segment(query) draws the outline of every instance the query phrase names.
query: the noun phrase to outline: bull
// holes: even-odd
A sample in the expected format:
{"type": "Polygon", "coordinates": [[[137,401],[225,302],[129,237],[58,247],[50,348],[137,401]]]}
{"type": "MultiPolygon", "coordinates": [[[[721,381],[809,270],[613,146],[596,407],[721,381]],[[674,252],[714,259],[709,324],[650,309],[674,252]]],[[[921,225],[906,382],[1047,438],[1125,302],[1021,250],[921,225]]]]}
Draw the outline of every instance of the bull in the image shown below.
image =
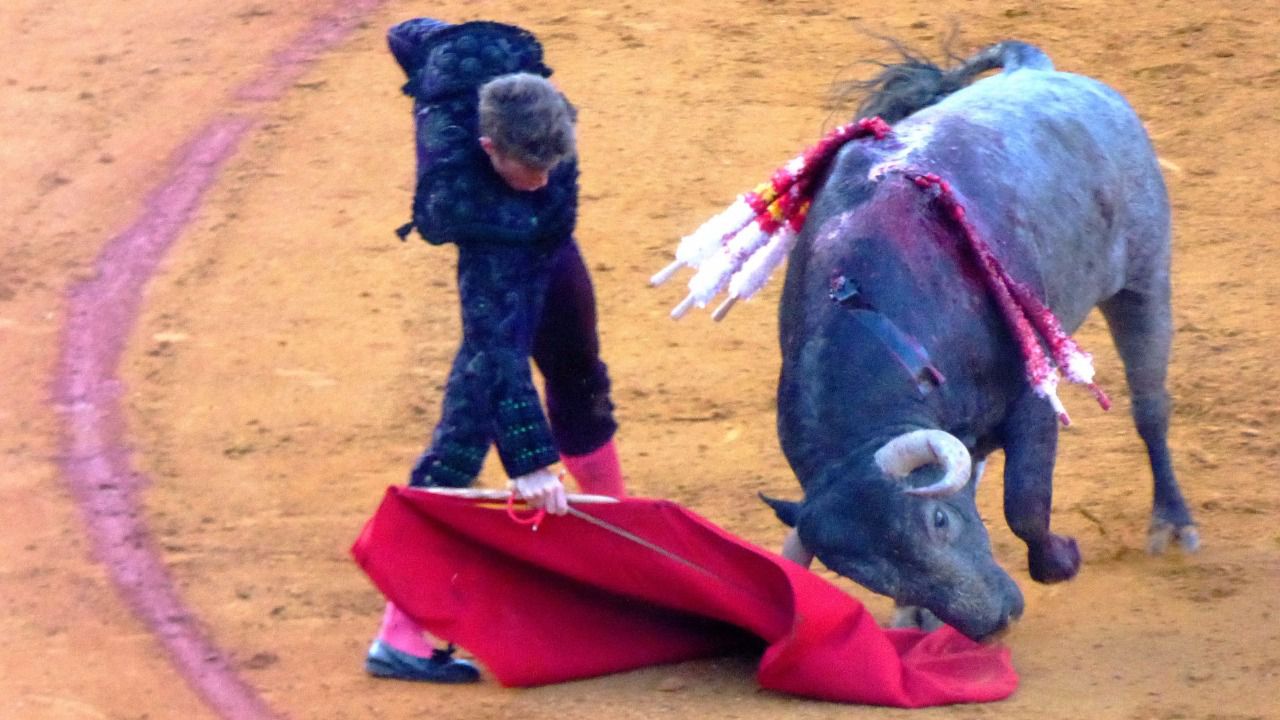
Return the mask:
{"type": "Polygon", "coordinates": [[[1015,336],[973,257],[917,181],[919,172],[945,178],[967,219],[1011,277],[1041,300],[1070,332],[1099,307],[1123,362],[1136,430],[1146,446],[1155,485],[1148,548],[1157,553],[1174,541],[1190,552],[1198,545],[1198,532],[1175,478],[1167,437],[1170,415],[1166,378],[1171,345],[1169,201],[1156,156],[1139,118],[1120,94],[1095,79],[1055,70],[1048,56],[1031,45],[1012,41],[992,45],[947,71],[915,58],[884,68],[859,114],[880,116],[893,126],[890,138],[844,145],[817,187],[807,221],[789,258],[779,314],[782,361],[777,396],[779,444],[803,489],[802,502],[764,498],[791,530],[783,554],[806,564],[815,556],[830,569],[906,607],[922,608],[976,640],[998,634],[1023,613],[1024,600],[1018,586],[995,560],[974,499],[985,457],[1004,450],[1003,508],[1011,531],[1025,543],[1030,577],[1045,584],[1075,577],[1082,559],[1075,539],[1051,532],[1050,514],[1059,414],[1027,381],[1015,336]]]}

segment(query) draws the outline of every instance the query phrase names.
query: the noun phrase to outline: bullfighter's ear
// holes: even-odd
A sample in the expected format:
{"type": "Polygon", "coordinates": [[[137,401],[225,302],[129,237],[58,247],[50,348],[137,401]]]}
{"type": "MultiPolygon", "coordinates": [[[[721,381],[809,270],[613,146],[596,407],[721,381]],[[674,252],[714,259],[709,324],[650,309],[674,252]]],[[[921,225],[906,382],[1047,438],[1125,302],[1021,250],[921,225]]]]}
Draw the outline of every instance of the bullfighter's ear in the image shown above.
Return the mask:
{"type": "Polygon", "coordinates": [[[790,527],[795,527],[801,507],[801,503],[797,502],[777,499],[767,496],[763,493],[758,493],[759,498],[771,507],[780,521],[790,527]]]}

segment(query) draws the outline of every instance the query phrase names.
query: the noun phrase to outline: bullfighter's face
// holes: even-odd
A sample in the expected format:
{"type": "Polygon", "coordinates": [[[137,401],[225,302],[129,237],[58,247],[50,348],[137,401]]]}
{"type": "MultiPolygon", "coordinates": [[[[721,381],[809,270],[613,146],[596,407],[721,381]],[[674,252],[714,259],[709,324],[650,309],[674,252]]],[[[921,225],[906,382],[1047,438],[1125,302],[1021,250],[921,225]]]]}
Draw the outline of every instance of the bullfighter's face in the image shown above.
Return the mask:
{"type": "Polygon", "coordinates": [[[497,148],[489,137],[480,137],[480,143],[488,156],[494,169],[511,188],[524,192],[530,192],[542,189],[549,183],[550,175],[555,166],[545,167],[535,167],[521,161],[497,148]]]}

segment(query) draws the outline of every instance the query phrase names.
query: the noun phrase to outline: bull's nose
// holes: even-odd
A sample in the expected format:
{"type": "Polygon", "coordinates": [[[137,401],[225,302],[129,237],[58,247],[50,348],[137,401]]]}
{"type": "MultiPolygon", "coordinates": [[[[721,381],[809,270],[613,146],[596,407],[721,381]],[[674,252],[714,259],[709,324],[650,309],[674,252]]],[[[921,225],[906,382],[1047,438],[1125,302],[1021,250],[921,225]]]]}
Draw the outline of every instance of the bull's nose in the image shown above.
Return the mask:
{"type": "Polygon", "coordinates": [[[1014,586],[1015,591],[1008,603],[1006,609],[1006,617],[1011,621],[1017,621],[1023,614],[1025,607],[1024,599],[1020,591],[1014,586]]]}
{"type": "Polygon", "coordinates": [[[992,644],[1000,641],[1009,634],[1013,627],[1017,623],[1018,617],[1007,617],[1003,625],[995,631],[982,637],[979,641],[984,644],[992,644]]]}
{"type": "Polygon", "coordinates": [[[1022,594],[1015,584],[1010,581],[1011,592],[1007,593],[1003,611],[1000,618],[999,624],[995,630],[981,637],[979,641],[985,643],[990,643],[998,641],[1005,637],[1021,617],[1024,611],[1024,600],[1022,594]]]}
{"type": "Polygon", "coordinates": [[[1023,616],[1023,610],[1027,609],[1027,604],[1023,599],[1023,593],[1018,589],[1018,585],[1014,584],[1014,590],[1005,609],[1005,616],[1011,620],[1017,620],[1023,616]]]}
{"type": "Polygon", "coordinates": [[[1006,622],[1015,621],[1023,615],[1025,604],[1024,598],[1016,582],[1005,574],[998,586],[999,593],[1003,600],[1002,613],[1006,622]]]}

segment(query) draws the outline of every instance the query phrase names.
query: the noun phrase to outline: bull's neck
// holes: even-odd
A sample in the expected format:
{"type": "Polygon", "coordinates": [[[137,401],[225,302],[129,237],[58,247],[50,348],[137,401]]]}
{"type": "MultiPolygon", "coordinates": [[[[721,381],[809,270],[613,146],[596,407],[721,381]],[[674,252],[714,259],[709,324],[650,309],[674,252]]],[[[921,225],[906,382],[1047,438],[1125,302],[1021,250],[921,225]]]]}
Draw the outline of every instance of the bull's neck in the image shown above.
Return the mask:
{"type": "Polygon", "coordinates": [[[802,483],[833,463],[859,462],[859,458],[867,458],[892,437],[918,429],[941,428],[937,399],[922,391],[918,383],[877,335],[856,322],[830,337],[815,337],[793,357],[784,359],[778,399],[779,435],[782,447],[802,483]]]}

